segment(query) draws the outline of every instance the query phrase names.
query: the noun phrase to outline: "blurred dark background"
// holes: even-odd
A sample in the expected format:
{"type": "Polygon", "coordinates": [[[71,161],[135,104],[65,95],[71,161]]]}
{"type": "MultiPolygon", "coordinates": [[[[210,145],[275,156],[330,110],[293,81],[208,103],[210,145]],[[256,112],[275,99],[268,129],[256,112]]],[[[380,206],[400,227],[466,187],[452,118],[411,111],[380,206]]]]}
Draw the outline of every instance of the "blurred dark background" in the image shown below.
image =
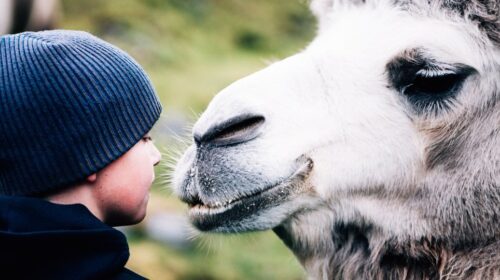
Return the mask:
{"type": "Polygon", "coordinates": [[[164,112],[154,132],[156,143],[164,154],[163,163],[157,170],[157,179],[153,187],[147,219],[137,226],[122,229],[127,235],[130,242],[131,256],[128,267],[151,279],[305,279],[302,269],[292,254],[272,232],[237,235],[200,235],[191,230],[184,214],[186,207],[172,196],[168,178],[172,167],[189,134],[189,127],[216,93],[237,79],[263,68],[270,63],[300,51],[315,34],[315,21],[308,9],[308,0],[85,0],[0,0],[0,33],[15,33],[26,29],[39,30],[54,28],[85,30],[106,40],[129,52],[149,73],[164,106],[164,112]]]}

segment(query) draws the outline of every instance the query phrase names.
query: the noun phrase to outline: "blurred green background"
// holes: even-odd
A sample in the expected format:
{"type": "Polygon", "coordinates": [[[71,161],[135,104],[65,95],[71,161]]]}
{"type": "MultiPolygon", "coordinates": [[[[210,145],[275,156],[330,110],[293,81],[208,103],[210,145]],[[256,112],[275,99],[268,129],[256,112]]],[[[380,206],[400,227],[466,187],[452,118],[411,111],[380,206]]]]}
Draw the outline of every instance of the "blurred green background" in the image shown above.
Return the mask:
{"type": "Polygon", "coordinates": [[[57,28],[86,30],[122,48],[131,54],[148,72],[164,105],[164,112],[155,132],[157,146],[164,152],[164,164],[157,169],[158,178],[153,188],[147,220],[137,226],[124,229],[130,241],[131,257],[127,266],[137,272],[151,279],[304,279],[305,275],[293,255],[272,232],[217,236],[218,235],[195,234],[186,228],[183,214],[186,209],[171,193],[167,178],[176,154],[184,145],[174,135],[184,133],[217,92],[237,79],[263,68],[272,61],[279,60],[303,49],[315,33],[315,21],[308,9],[307,0],[94,0],[61,0],[61,15],[57,28]],[[169,231],[177,232],[177,239],[163,240],[169,231]],[[181,239],[191,235],[189,240],[181,239]]]}

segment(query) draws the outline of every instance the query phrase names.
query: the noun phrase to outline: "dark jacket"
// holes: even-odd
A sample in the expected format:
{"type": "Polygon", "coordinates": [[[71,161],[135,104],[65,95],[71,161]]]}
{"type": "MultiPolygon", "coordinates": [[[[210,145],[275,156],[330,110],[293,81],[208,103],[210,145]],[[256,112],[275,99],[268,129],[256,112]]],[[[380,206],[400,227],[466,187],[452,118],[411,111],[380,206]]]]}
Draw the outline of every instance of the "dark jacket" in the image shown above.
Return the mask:
{"type": "Polygon", "coordinates": [[[129,250],[125,236],[120,232],[106,225],[99,220],[84,206],[80,204],[70,205],[58,205],[40,199],[19,197],[0,196],[0,279],[145,279],[123,267],[129,258],[129,250]]]}

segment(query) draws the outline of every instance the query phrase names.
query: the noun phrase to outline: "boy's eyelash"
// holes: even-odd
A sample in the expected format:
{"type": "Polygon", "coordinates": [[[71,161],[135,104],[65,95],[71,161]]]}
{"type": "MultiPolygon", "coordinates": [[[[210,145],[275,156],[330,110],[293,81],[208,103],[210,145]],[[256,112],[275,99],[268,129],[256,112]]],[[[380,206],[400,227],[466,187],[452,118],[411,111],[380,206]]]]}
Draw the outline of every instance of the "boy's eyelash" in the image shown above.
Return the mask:
{"type": "Polygon", "coordinates": [[[142,138],[144,141],[152,141],[152,137],[150,136],[146,136],[142,138]]]}

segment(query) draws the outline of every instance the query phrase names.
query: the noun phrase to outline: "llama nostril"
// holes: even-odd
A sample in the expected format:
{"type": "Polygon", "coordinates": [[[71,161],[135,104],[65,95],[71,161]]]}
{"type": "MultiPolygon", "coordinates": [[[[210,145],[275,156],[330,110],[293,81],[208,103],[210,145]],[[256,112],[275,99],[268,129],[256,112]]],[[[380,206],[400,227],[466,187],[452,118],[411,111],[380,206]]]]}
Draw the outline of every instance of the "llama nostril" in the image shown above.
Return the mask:
{"type": "Polygon", "coordinates": [[[234,117],[210,128],[202,136],[196,135],[194,136],[196,144],[200,145],[203,143],[208,143],[220,146],[225,145],[232,145],[250,141],[258,136],[261,128],[265,121],[265,117],[258,115],[239,115],[241,116],[234,117]]]}

